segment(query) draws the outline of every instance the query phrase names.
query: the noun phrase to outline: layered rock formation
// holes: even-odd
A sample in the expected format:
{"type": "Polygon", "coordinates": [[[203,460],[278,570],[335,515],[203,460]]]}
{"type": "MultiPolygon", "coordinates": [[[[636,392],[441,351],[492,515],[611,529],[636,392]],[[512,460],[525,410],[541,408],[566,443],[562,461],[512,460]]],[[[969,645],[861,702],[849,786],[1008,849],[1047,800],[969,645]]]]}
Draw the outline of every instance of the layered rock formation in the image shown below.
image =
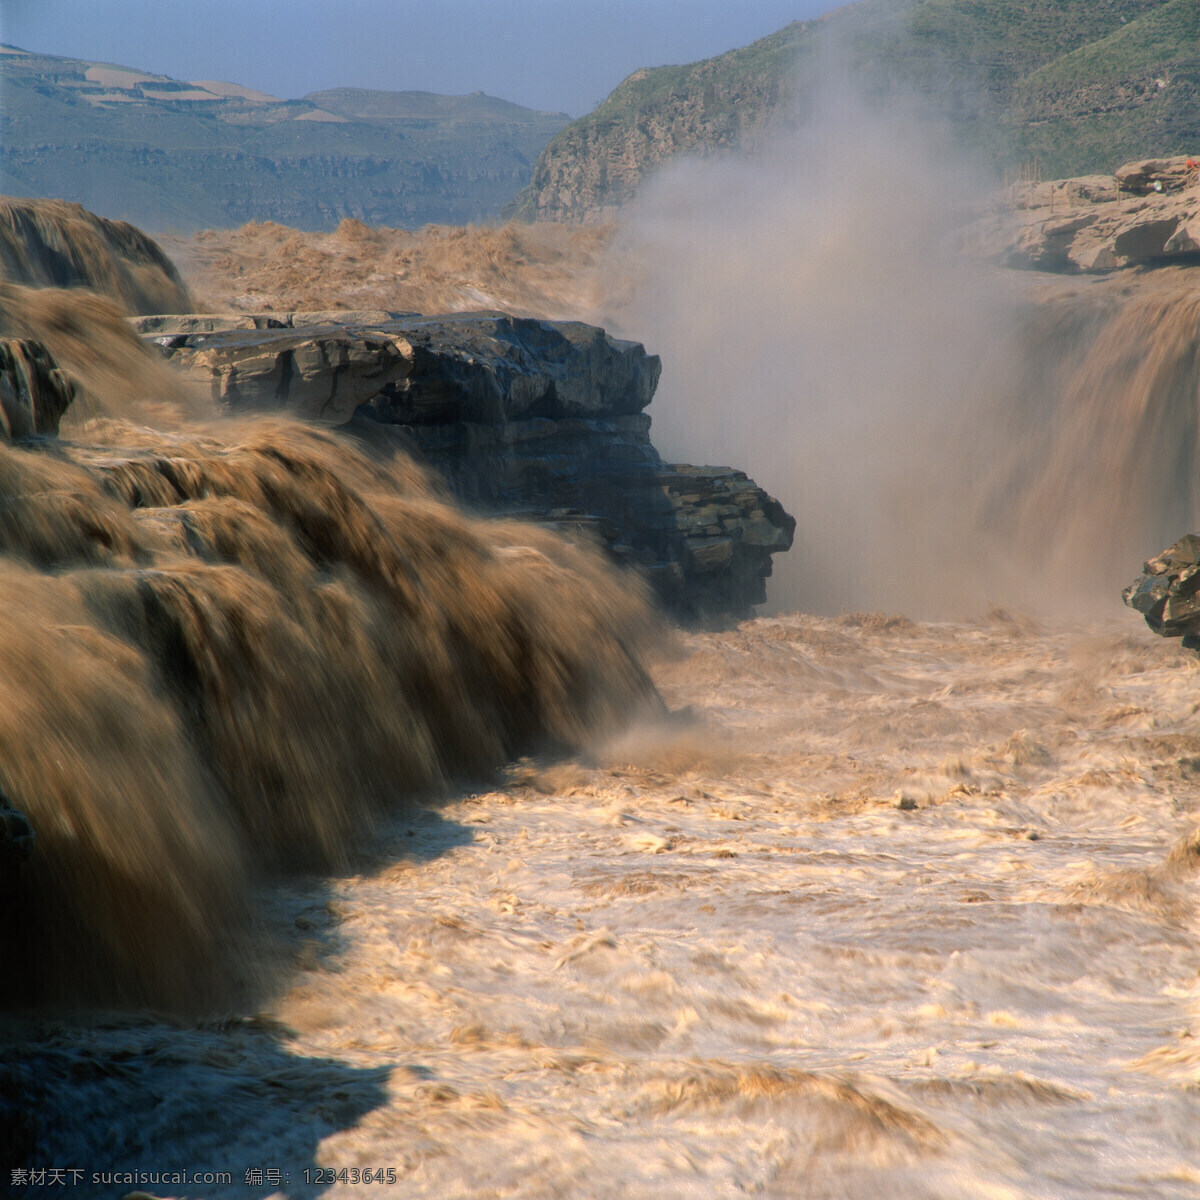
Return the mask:
{"type": "Polygon", "coordinates": [[[394,315],[380,322],[360,313],[308,324],[304,313],[232,318],[229,325],[254,321],[274,328],[216,330],[220,316],[143,319],[141,326],[169,359],[192,378],[210,385],[214,398],[231,409],[285,409],[336,424],[356,418],[398,427],[466,502],[599,537],[614,557],[642,571],[668,609],[686,618],[743,613],[763,600],[772,555],[790,547],[795,521],[739,470],[664,464],[649,440],[650,418],[644,413],[659,379],[660,362],[640,345],[611,338],[600,329],[577,322],[550,322],[482,312],[441,316],[394,315]]]}
{"type": "Polygon", "coordinates": [[[1181,637],[1183,646],[1200,651],[1200,534],[1188,534],[1157,556],[1144,563],[1143,573],[1122,592],[1125,603],[1142,614],[1151,629],[1163,637],[1181,637]]]}
{"type": "Polygon", "coordinates": [[[65,197],[153,230],[225,228],[251,221],[280,221],[307,229],[331,229],[347,216],[374,224],[420,228],[431,222],[462,224],[491,218],[530,179],[530,165],[548,139],[570,119],[564,113],[542,113],[480,93],[461,96],[339,88],[285,100],[237,84],[183,81],[127,67],[40,54],[0,45],[5,104],[0,107],[0,168],[10,190],[24,195],[65,197]]]}
{"type": "MultiPolygon", "coordinates": [[[[248,337],[242,330],[188,333],[161,336],[157,339],[187,377],[210,385],[213,400],[233,408],[245,407],[286,409],[302,417],[340,425],[350,420],[359,407],[386,386],[404,378],[413,369],[402,344],[384,334],[323,324],[312,337],[281,328],[256,331],[248,337]]],[[[197,318],[198,325],[213,324],[212,319],[197,318]]]]}
{"type": "Polygon", "coordinates": [[[998,256],[1009,265],[1061,272],[1104,273],[1135,265],[1158,265],[1180,259],[1187,261],[1200,251],[1200,158],[1179,156],[1163,159],[1138,160],[1121,166],[1111,177],[1091,176],[1014,188],[1011,196],[1016,212],[1016,225],[999,237],[998,256]]]}

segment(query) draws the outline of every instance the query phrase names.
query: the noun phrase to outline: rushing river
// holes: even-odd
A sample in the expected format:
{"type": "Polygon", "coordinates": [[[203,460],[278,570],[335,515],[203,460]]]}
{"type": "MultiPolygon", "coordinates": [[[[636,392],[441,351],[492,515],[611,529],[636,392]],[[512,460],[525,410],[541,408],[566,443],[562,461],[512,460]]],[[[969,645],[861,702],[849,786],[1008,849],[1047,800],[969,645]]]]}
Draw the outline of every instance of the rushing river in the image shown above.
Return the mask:
{"type": "Polygon", "coordinates": [[[974,624],[915,624],[902,618],[781,616],[683,638],[654,671],[672,715],[574,760],[518,763],[502,787],[389,823],[352,875],[271,889],[266,901],[293,960],[287,985],[257,1016],[196,1026],[116,1019],[88,1030],[43,1024],[29,1034],[23,1067],[44,1091],[40,1167],[229,1172],[231,1185],[151,1187],[167,1196],[657,1197],[1188,1197],[1200,1194],[1200,931],[1194,902],[1200,861],[1200,663],[1134,623],[1072,630],[994,614],[974,624]],[[381,1167],[397,1182],[361,1182],[381,1167]]]}
{"type": "MultiPolygon", "coordinates": [[[[1138,564],[1198,521],[1200,309],[1188,279],[1080,284],[979,308],[987,353],[907,303],[907,274],[882,299],[931,332],[882,338],[858,300],[879,295],[872,274],[847,272],[839,243],[826,247],[851,292],[809,288],[816,316],[849,315],[845,339],[827,338],[746,273],[781,318],[790,359],[704,336],[696,353],[656,332],[681,385],[664,420],[759,473],[744,437],[765,448],[761,478],[802,521],[777,604],[986,613],[985,595],[1040,602],[1055,621],[1005,614],[931,624],[879,613],[774,616],[664,641],[629,578],[543,531],[466,515],[388,432],[332,434],[270,418],[234,422],[192,409],[114,317],[57,309],[46,320],[58,359],[90,382],[56,441],[0,445],[0,785],[38,830],[37,856],[6,894],[0,953],[8,1012],[0,1061],[0,1165],[16,1196],[497,1200],[763,1197],[852,1200],[1164,1200],[1200,1196],[1200,659],[1152,634],[1117,598],[1138,564]]],[[[678,282],[764,329],[730,292],[678,282]]]]}

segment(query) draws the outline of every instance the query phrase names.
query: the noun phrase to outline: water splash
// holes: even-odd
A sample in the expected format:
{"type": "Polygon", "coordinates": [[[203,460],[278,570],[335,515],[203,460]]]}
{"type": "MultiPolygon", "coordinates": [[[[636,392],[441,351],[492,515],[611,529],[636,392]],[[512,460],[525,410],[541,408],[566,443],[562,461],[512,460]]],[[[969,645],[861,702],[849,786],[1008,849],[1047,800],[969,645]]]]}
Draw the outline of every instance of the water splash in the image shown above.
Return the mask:
{"type": "Polygon", "coordinates": [[[254,952],[232,950],[243,928],[250,880],[272,866],[334,868],[380,809],[411,801],[540,745],[580,745],[655,698],[638,656],[654,625],[640,593],[588,552],[528,526],[472,520],[451,505],[438,484],[383,431],[355,439],[277,420],[176,422],[157,430],[115,414],[77,422],[69,440],[0,444],[0,637],[7,663],[0,731],[0,784],[38,831],[37,853],[13,882],[2,943],[8,1003],[49,999],[202,1008],[228,996],[235,978],[255,984],[254,952]]]}

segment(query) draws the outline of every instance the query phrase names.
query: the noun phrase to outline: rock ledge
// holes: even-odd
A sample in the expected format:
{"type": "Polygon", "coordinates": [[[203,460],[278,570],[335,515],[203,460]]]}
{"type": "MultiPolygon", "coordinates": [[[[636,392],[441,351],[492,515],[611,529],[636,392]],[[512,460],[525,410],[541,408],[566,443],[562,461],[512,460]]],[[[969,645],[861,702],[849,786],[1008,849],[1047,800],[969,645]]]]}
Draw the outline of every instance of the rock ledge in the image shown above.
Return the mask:
{"type": "Polygon", "coordinates": [[[139,318],[138,327],[185,375],[210,386],[214,399],[231,409],[281,409],[334,424],[368,420],[402,429],[418,452],[443,475],[459,498],[477,508],[549,524],[568,534],[598,538],[613,557],[644,574],[669,612],[685,619],[744,614],[765,600],[772,555],[790,548],[796,521],[740,470],[664,463],[649,440],[650,418],[644,412],[657,386],[662,363],[637,343],[619,340],[588,324],[519,318],[493,311],[429,316],[370,312],[358,313],[209,314],[139,318]]]}

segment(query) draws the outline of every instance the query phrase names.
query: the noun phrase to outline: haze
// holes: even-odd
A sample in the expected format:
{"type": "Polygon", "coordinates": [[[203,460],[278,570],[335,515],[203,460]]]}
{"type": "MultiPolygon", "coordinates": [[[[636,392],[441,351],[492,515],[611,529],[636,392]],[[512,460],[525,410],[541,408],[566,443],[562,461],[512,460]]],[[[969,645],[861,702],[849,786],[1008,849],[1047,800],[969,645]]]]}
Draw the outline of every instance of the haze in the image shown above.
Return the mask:
{"type": "Polygon", "coordinates": [[[186,5],[140,0],[5,0],[0,38],[29,51],[117,63],[188,80],[228,80],[289,99],[334,86],[460,94],[481,91],[533,108],[579,116],[591,110],[624,78],[638,67],[693,62],[751,42],[797,20],[812,18],[837,6],[834,0],[441,0],[251,0],[194,0],[186,5]]]}

